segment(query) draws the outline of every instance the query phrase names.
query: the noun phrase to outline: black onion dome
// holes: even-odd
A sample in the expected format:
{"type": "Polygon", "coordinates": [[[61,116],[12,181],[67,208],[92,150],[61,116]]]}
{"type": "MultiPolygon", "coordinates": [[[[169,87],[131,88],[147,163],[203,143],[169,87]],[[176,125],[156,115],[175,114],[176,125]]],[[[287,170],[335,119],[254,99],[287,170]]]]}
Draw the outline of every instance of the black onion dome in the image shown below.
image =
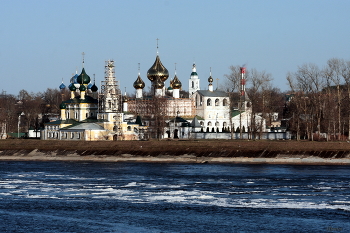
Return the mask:
{"type": "Polygon", "coordinates": [[[91,81],[90,77],[86,74],[85,69],[83,68],[81,73],[77,78],[77,82],[80,84],[87,84],[91,81]]]}
{"type": "Polygon", "coordinates": [[[95,82],[91,87],[91,91],[93,92],[97,92],[98,90],[98,88],[95,84],[95,82]]]}
{"type": "Polygon", "coordinates": [[[180,81],[177,77],[176,74],[174,78],[172,81],[172,88],[175,89],[180,89],[182,87],[182,83],[180,81]]]}
{"type": "Polygon", "coordinates": [[[169,73],[167,69],[163,66],[158,55],[157,55],[156,59],[154,63],[150,69],[148,70],[147,74],[147,78],[151,81],[153,82],[154,81],[158,78],[163,82],[169,77],[169,73]]]}
{"type": "Polygon", "coordinates": [[[133,85],[135,89],[143,89],[145,86],[145,84],[141,78],[140,76],[140,74],[136,80],[133,85]]]}

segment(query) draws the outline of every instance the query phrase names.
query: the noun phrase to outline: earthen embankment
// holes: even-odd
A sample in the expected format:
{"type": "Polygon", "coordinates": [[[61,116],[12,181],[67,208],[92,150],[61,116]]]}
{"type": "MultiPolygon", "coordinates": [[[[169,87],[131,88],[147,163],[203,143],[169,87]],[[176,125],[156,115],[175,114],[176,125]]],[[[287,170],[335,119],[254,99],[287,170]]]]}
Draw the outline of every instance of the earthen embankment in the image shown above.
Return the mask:
{"type": "Polygon", "coordinates": [[[122,141],[112,142],[102,141],[96,142],[76,141],[77,142],[68,141],[13,140],[0,140],[0,160],[37,161],[89,161],[112,162],[160,162],[164,163],[168,162],[185,163],[250,163],[261,164],[265,163],[272,164],[319,164],[323,165],[332,164],[350,165],[350,144],[346,142],[273,141],[248,141],[226,140],[205,140],[193,141],[189,140],[181,141],[176,140],[170,141],[122,141]]]}

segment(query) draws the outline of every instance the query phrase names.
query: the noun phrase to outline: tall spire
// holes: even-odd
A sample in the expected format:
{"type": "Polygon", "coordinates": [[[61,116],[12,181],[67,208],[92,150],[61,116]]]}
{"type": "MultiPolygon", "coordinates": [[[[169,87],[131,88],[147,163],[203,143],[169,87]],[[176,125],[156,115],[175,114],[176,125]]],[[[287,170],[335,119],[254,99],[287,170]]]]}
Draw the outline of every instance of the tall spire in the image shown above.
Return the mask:
{"type": "Polygon", "coordinates": [[[156,39],[157,43],[157,52],[156,50],[157,53],[157,57],[159,55],[158,48],[158,43],[159,39],[158,38],[156,39]]]}

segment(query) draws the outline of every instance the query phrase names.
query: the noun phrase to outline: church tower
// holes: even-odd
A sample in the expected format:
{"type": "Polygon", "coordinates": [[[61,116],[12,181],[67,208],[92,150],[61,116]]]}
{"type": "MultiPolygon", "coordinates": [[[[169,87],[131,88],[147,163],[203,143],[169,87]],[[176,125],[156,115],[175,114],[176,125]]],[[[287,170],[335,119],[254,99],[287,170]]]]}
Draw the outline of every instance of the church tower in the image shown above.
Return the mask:
{"type": "Polygon", "coordinates": [[[193,63],[192,72],[190,76],[189,83],[189,97],[191,98],[194,93],[199,90],[200,90],[200,78],[199,80],[198,75],[196,71],[196,65],[194,64],[193,63]]]}
{"type": "Polygon", "coordinates": [[[121,94],[118,83],[116,80],[115,74],[115,70],[114,61],[112,60],[108,60],[107,62],[106,60],[105,71],[105,79],[106,80],[102,81],[101,89],[100,108],[100,112],[120,112],[121,110],[121,94]]]}

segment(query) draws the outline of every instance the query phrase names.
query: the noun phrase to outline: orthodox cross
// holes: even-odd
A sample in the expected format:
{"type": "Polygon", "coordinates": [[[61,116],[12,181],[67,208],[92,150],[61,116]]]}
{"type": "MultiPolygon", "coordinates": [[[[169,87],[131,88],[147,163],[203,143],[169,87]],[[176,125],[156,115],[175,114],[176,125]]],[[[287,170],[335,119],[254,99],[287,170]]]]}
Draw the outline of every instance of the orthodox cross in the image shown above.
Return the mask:
{"type": "Polygon", "coordinates": [[[82,52],[82,58],[83,68],[84,66],[84,58],[85,54],[86,53],[82,52]]]}

